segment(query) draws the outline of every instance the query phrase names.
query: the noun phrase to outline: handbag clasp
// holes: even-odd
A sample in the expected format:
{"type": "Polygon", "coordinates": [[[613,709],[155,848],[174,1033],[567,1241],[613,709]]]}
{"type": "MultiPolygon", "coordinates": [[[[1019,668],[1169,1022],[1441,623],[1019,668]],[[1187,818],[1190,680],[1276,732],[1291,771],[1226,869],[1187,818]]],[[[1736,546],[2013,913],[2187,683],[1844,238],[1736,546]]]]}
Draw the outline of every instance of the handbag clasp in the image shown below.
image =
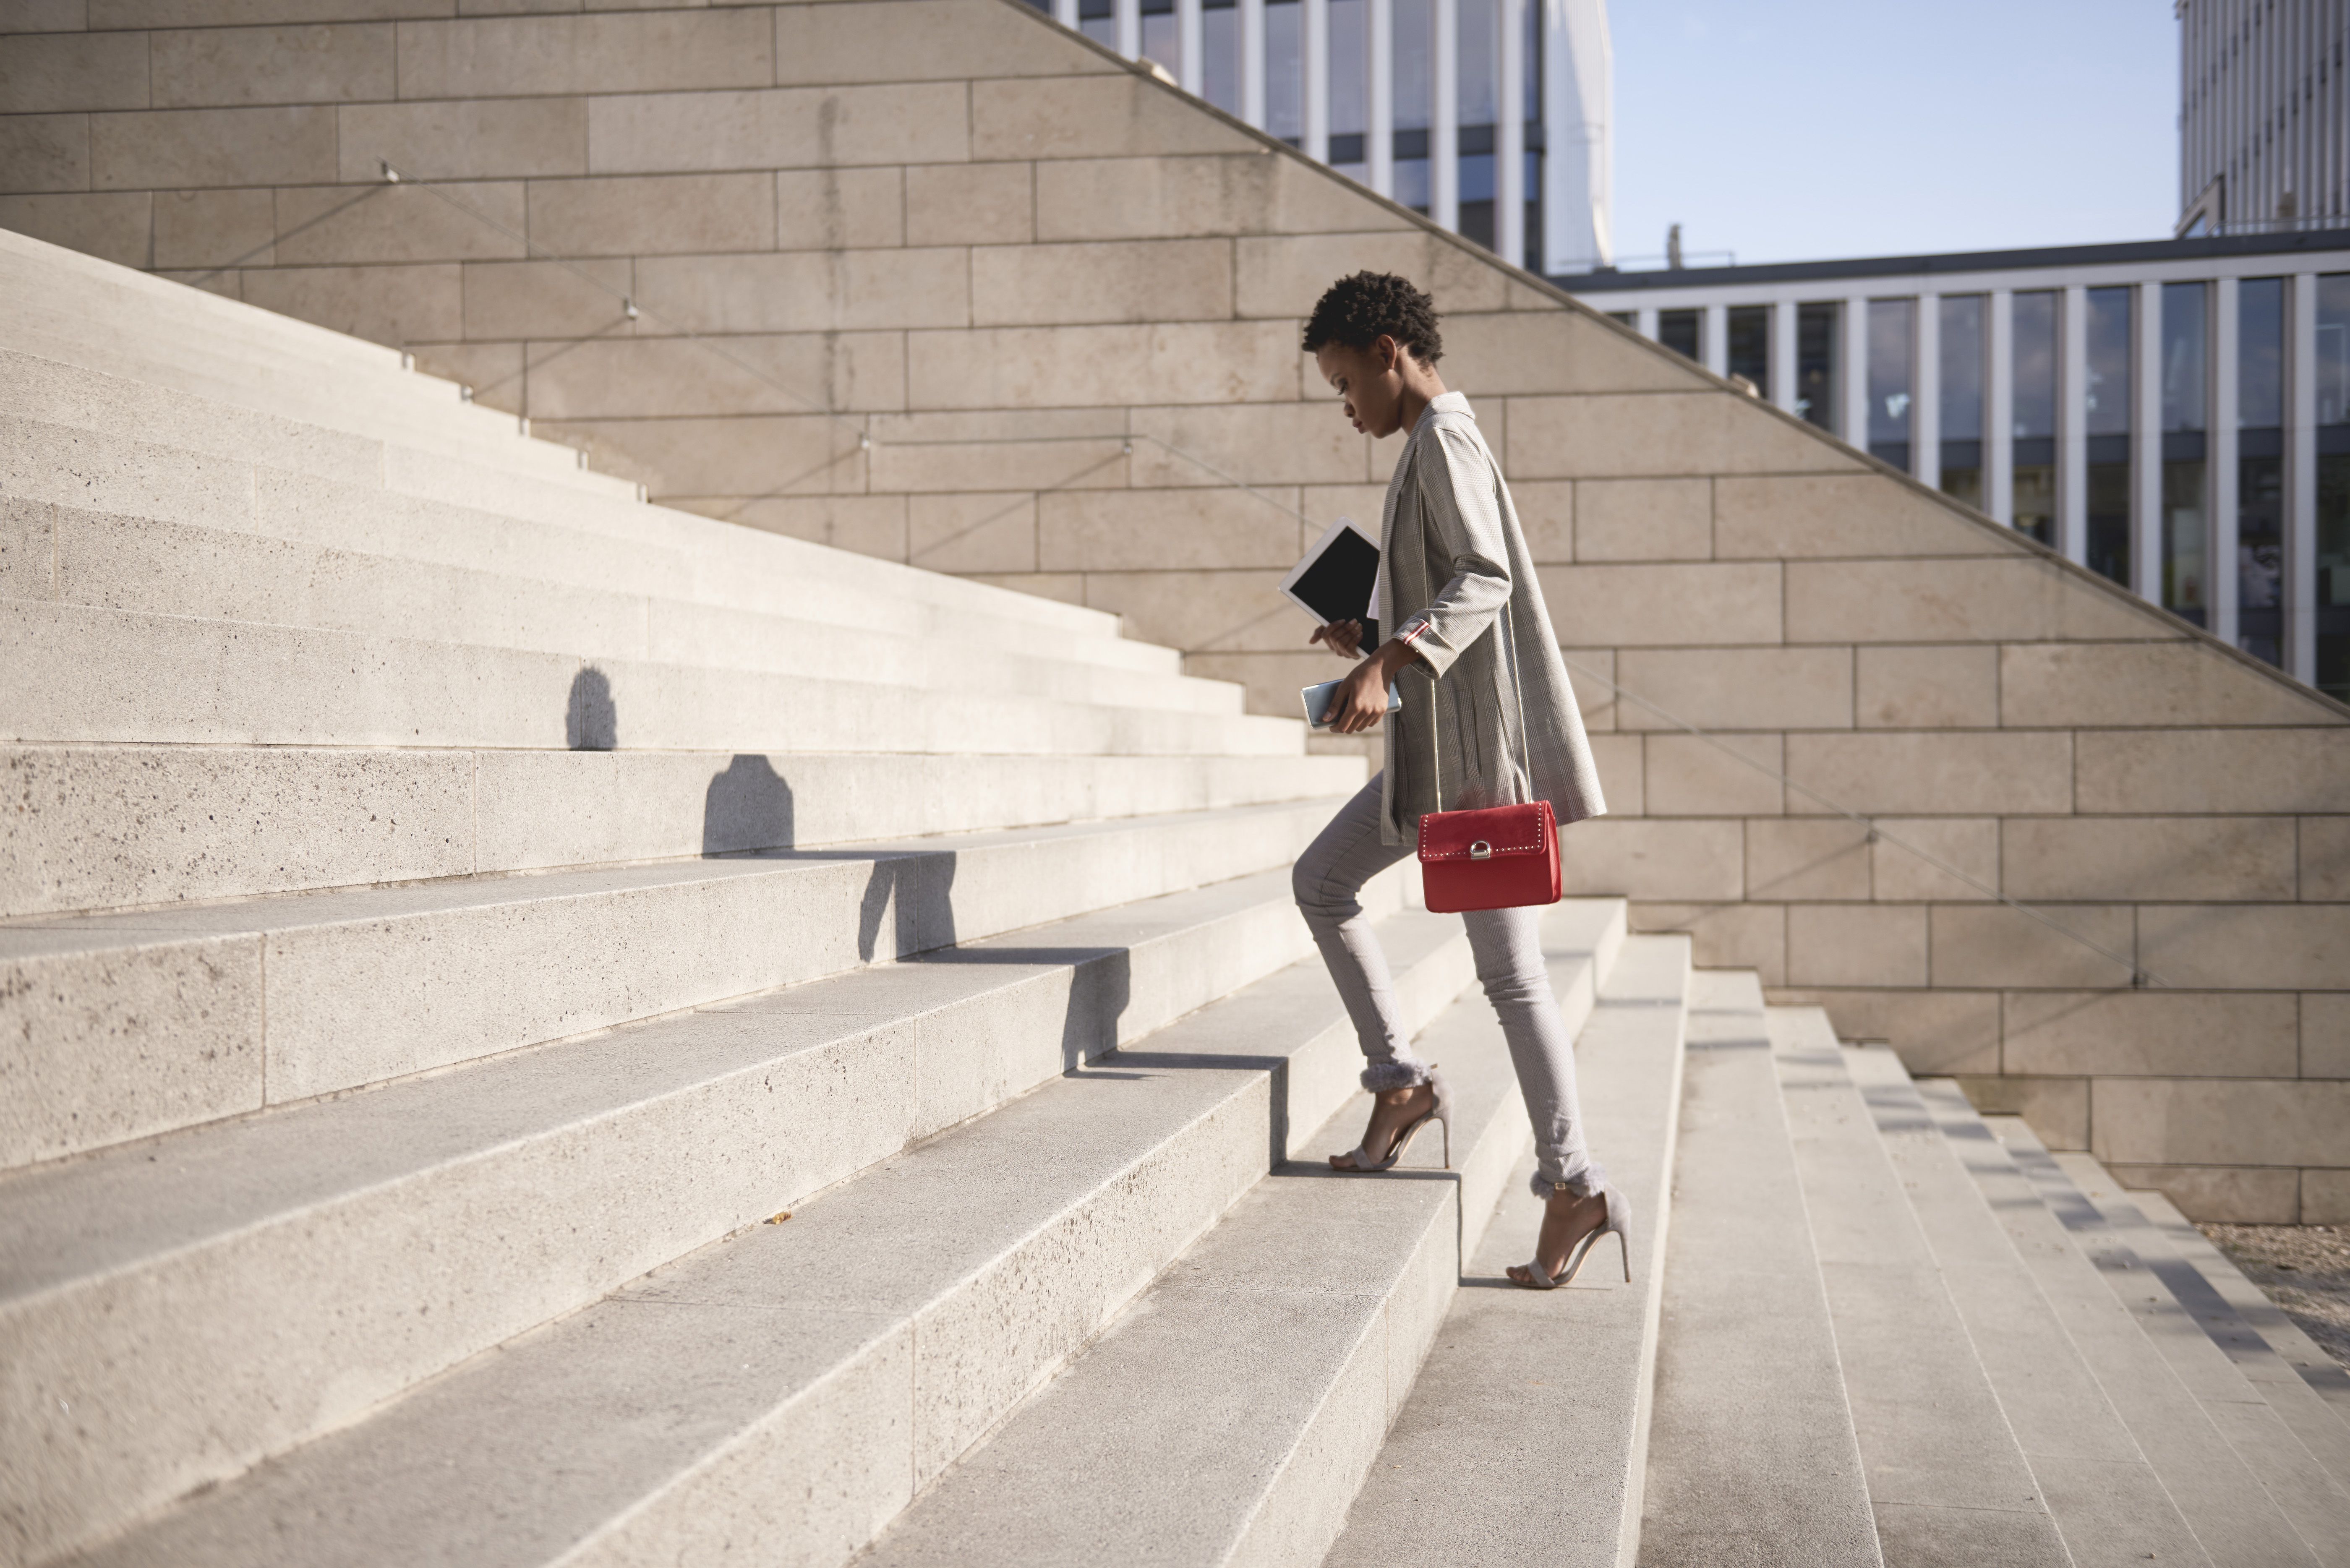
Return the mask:
{"type": "Polygon", "coordinates": [[[1473,860],[1482,861],[1492,857],[1492,848],[1489,841],[1481,839],[1472,842],[1469,847],[1470,857],[1473,860]]]}

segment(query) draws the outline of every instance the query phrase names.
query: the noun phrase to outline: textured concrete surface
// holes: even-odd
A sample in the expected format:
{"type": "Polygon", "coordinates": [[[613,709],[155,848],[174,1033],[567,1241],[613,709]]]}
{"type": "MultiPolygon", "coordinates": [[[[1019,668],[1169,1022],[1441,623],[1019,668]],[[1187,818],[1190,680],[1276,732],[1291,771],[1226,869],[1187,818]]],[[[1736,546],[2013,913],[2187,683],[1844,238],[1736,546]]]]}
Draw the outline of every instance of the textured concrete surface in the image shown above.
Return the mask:
{"type": "Polygon", "coordinates": [[[5,1100],[5,1161],[15,1165],[248,1107],[264,1077],[268,1103],[283,1103],[904,956],[1286,864],[1329,815],[1326,801],[928,840],[896,846],[461,880],[0,926],[0,961],[16,979],[0,995],[10,1075],[24,1089],[5,1100]],[[115,1015],[133,978],[152,998],[115,1015]],[[619,951],[626,962],[579,961],[619,951]]]}
{"type": "Polygon", "coordinates": [[[16,917],[495,873],[844,844],[1257,805],[1347,794],[1361,784],[1361,763],[1347,757],[1141,758],[754,753],[545,752],[142,746],[0,747],[0,915],[16,917]]]}
{"type": "Polygon", "coordinates": [[[1665,1273],[1653,1421],[1638,1561],[1648,1568],[1727,1563],[1879,1565],[1881,1557],[1819,1261],[1805,1216],[1796,1159],[1779,1096],[1761,989],[1752,975],[1701,971],[1693,981],[1674,1182],[1676,1217],[1665,1273]]]}
{"type": "MultiPolygon", "coordinates": [[[[2127,1201],[2178,1258],[2189,1263],[2241,1322],[2253,1330],[2276,1355],[2346,1420],[2350,1422],[2350,1374],[2314,1342],[2190,1221],[2187,1220],[2158,1191],[2131,1191],[2127,1201]]],[[[2083,1157],[2058,1155],[2059,1161],[2095,1202],[2096,1189],[2106,1181],[2095,1175],[2095,1163],[2083,1157]]]]}
{"type": "Polygon", "coordinates": [[[2296,1378],[2262,1384],[2218,1342],[2210,1321],[2180,1302],[2171,1285],[2179,1273],[2140,1253],[2133,1239],[2087,1199],[2025,1125],[2013,1118],[1984,1118],[2045,1207],[2091,1263],[2220,1434],[2321,1562],[2338,1563],[2350,1554],[2350,1495],[2341,1479],[2350,1468],[2350,1431],[2296,1378]]]}
{"type": "Polygon", "coordinates": [[[2117,1564],[2151,1560],[2214,1563],[2117,1408],[2126,1394],[2096,1377],[2070,1337],[2065,1321],[2040,1289],[2030,1267],[1890,1052],[1846,1048],[1844,1059],[1901,1179],[1978,1357],[2075,1563],[2117,1564]]]}
{"type": "Polygon", "coordinates": [[[1359,1179],[1332,1174],[1317,1157],[1352,1147],[1360,1135],[1361,1103],[1348,1104],[1305,1143],[1300,1162],[1276,1169],[1143,1295],[1098,1343],[920,1501],[872,1549],[875,1564],[1139,1561],[1313,1563],[1333,1541],[1440,1325],[1461,1269],[1528,1136],[1500,1033],[1482,996],[1470,993],[1430,1027],[1419,1048],[1444,1065],[1458,1096],[1451,1147],[1457,1178],[1435,1171],[1439,1148],[1423,1136],[1397,1175],[1359,1179]]]}
{"type": "Polygon", "coordinates": [[[1512,1285],[1503,1270],[1532,1256],[1544,1207],[1527,1192],[1532,1159],[1513,1169],[1419,1377],[1347,1515],[1346,1530],[1324,1561],[1334,1568],[1401,1562],[1611,1565],[1629,1562],[1638,1538],[1669,1208],[1669,1188],[1690,974],[1685,940],[1633,938],[1611,971],[1575,1049],[1581,1096],[1596,1151],[1630,1205],[1633,1284],[1622,1285],[1613,1242],[1601,1244],[1574,1287],[1542,1294],[1512,1285]]]}
{"type": "MultiPolygon", "coordinates": [[[[330,1436],[189,1503],[89,1559],[115,1563],[546,1562],[570,1547],[597,1561],[752,1549],[776,1562],[831,1563],[858,1544],[1265,1174],[1293,1121],[1326,1116],[1335,1096],[1298,1103],[1296,1087],[1331,1084],[1329,1071],[1294,1072],[1320,1057],[1354,1058],[1352,1034],[1315,960],[1306,960],[930,1144],[887,1160],[795,1210],[788,1223],[742,1231],[330,1436]]],[[[1440,1013],[1470,978],[1456,922],[1412,914],[1388,925],[1405,1006],[1415,1021],[1440,1013]]],[[[839,1027],[847,1018],[810,1010],[802,1018],[839,1027]]],[[[547,1188],[550,1210],[572,1198],[547,1188]]]]}
{"type": "Polygon", "coordinates": [[[1984,1568],[2068,1568],[2071,1559],[1977,1355],[1900,1179],[1844,1065],[1833,1027],[1818,1010],[1775,1008],[1766,1015],[1804,1202],[1819,1262],[1878,1539],[1887,1568],[1978,1564],[1984,1568]]]}
{"type": "MultiPolygon", "coordinates": [[[[2189,1360],[2188,1372],[2231,1371],[2191,1353],[2211,1351],[2199,1338],[2190,1345],[2175,1320],[2158,1324],[2163,1338],[2154,1338],[2100,1276],[2098,1265],[2070,1237],[1953,1084],[1930,1079],[1915,1089],[1919,1101],[1983,1195],[2086,1367],[2095,1376],[2188,1522],[2212,1554],[2251,1562],[2300,1563],[2317,1560],[2307,1539],[2268,1490],[2264,1467],[2249,1463],[2168,1352],[2189,1360]]],[[[2237,1377],[2232,1390],[2239,1419],[2274,1429],[2272,1415],[2237,1377]]]]}

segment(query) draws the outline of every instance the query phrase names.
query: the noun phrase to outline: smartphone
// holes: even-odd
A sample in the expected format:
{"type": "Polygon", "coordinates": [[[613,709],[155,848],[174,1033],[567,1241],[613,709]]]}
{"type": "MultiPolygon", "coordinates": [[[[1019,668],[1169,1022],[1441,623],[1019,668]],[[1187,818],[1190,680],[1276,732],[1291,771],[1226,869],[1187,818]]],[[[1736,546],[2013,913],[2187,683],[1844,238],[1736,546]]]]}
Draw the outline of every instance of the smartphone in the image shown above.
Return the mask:
{"type": "MultiPolygon", "coordinates": [[[[1319,730],[1328,728],[1327,711],[1343,680],[1335,680],[1303,688],[1300,694],[1305,712],[1312,728],[1319,730]]],[[[1390,714],[1399,711],[1401,705],[1399,687],[1391,683],[1388,690],[1388,701],[1386,710],[1390,714]]]]}

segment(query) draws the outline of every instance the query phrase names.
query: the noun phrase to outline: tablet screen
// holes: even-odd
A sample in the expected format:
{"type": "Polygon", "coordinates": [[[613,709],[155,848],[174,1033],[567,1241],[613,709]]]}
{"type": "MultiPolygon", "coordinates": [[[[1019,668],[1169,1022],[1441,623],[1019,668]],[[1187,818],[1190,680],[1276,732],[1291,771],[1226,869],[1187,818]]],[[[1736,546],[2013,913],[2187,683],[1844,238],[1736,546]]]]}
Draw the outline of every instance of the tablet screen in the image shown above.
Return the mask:
{"type": "Polygon", "coordinates": [[[1373,610],[1370,601],[1379,565],[1379,550],[1370,539],[1343,519],[1321,541],[1315,554],[1300,564],[1283,587],[1289,597],[1324,622],[1368,619],[1373,610]]]}

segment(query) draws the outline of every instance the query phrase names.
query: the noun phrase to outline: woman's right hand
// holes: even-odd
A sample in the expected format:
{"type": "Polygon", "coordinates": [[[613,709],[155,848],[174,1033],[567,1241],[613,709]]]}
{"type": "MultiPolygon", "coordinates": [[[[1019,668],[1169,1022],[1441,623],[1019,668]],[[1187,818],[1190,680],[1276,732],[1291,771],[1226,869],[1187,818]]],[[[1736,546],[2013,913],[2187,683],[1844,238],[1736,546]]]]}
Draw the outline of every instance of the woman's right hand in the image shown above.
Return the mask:
{"type": "Polygon", "coordinates": [[[1362,628],[1359,621],[1348,619],[1326,623],[1316,629],[1309,639],[1309,643],[1322,643],[1341,658],[1351,659],[1358,657],[1362,628]]]}

